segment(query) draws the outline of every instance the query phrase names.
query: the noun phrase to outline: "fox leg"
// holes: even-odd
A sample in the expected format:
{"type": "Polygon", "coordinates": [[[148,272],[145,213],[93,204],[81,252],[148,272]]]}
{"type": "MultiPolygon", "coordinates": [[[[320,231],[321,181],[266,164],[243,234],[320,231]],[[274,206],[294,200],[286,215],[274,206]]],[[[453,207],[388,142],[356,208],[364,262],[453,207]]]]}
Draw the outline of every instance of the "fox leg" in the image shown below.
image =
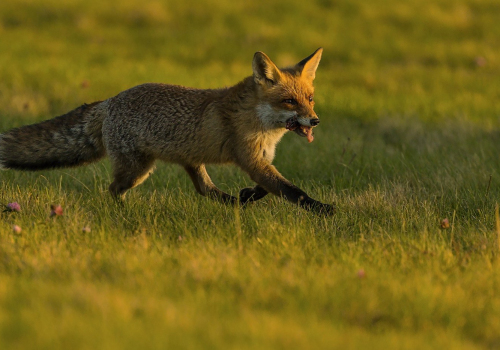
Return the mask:
{"type": "Polygon", "coordinates": [[[239,195],[240,203],[243,204],[250,202],[256,201],[266,196],[269,192],[261,186],[259,185],[254,186],[256,187],[250,188],[245,188],[240,191],[239,195]]]}
{"type": "Polygon", "coordinates": [[[202,165],[194,166],[189,165],[183,166],[189,175],[195,187],[196,191],[200,194],[220,201],[226,203],[237,203],[237,198],[230,195],[222,191],[214,185],[214,184],[206,171],[205,165],[201,164],[202,165]]]}
{"type": "MultiPolygon", "coordinates": [[[[266,162],[260,162],[250,167],[246,166],[242,168],[247,171],[253,180],[265,190],[278,196],[280,196],[296,204],[305,209],[328,215],[332,215],[335,211],[335,207],[329,204],[325,204],[315,200],[310,197],[303,191],[294,185],[280,174],[274,166],[266,162]]],[[[265,193],[261,191],[259,194],[265,193]]]]}
{"type": "Polygon", "coordinates": [[[114,167],[114,180],[109,187],[109,191],[114,198],[119,200],[124,198],[126,191],[139,185],[147,179],[152,172],[154,165],[155,159],[142,154],[138,154],[133,156],[121,157],[110,156],[114,167]]]}

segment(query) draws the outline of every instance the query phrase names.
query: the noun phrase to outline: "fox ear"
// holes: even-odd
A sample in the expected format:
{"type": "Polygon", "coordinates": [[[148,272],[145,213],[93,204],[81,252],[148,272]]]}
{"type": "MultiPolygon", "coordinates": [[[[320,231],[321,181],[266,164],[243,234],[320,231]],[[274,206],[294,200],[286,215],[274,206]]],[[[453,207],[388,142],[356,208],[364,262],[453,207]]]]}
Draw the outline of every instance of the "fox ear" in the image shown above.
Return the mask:
{"type": "Polygon", "coordinates": [[[255,82],[260,84],[267,83],[273,85],[279,81],[281,75],[279,70],[276,66],[266,54],[262,52],[256,52],[254,56],[252,64],[253,74],[255,82]]]}
{"type": "Polygon", "coordinates": [[[315,80],[315,73],[320,62],[323,50],[323,48],[318,48],[315,52],[297,64],[297,69],[301,72],[301,76],[302,76],[311,80],[315,80]]]}

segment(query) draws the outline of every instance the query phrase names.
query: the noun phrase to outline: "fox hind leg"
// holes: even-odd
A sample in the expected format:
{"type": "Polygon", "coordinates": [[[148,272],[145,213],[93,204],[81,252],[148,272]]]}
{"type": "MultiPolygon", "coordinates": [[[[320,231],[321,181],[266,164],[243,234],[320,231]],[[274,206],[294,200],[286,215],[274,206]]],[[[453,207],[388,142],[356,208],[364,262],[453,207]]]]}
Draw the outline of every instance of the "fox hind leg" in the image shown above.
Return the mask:
{"type": "Polygon", "coordinates": [[[115,199],[120,200],[124,198],[125,194],[128,190],[137,186],[146,180],[153,171],[155,159],[142,154],[140,155],[134,155],[134,157],[110,157],[112,160],[114,168],[114,180],[109,187],[109,190],[111,194],[115,199]]]}
{"type": "Polygon", "coordinates": [[[222,191],[214,185],[214,184],[206,171],[205,165],[201,164],[202,165],[194,166],[188,165],[184,166],[185,170],[189,175],[195,187],[197,192],[202,195],[218,200],[224,203],[230,203],[232,204],[237,202],[237,198],[230,195],[222,191]]]}

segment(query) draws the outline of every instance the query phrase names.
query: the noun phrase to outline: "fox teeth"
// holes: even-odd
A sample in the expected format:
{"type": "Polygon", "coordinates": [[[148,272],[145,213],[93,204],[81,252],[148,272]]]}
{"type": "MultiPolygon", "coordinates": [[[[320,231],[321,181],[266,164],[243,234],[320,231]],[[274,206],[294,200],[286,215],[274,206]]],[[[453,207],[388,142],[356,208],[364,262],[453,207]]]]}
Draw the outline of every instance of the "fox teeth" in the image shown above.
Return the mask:
{"type": "Polygon", "coordinates": [[[286,129],[289,130],[293,131],[294,130],[298,127],[300,127],[300,123],[295,119],[294,120],[293,118],[286,121],[286,129]]]}

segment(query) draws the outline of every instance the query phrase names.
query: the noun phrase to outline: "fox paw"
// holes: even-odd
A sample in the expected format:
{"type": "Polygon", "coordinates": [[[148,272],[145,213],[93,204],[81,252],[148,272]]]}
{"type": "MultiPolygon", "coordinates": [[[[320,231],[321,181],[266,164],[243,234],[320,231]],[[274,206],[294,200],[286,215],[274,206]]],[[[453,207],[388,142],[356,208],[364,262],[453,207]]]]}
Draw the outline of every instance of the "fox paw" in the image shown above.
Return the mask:
{"type": "Polygon", "coordinates": [[[319,203],[319,204],[313,207],[312,210],[318,214],[326,216],[331,216],[335,214],[336,212],[336,206],[334,205],[319,203]]]}
{"type": "Polygon", "coordinates": [[[242,205],[247,204],[245,203],[256,201],[264,197],[268,192],[262,188],[260,187],[255,187],[253,188],[244,188],[240,191],[239,196],[239,200],[242,205]]]}
{"type": "Polygon", "coordinates": [[[239,193],[239,200],[242,205],[246,204],[246,203],[254,201],[255,192],[253,188],[243,188],[239,193]]]}
{"type": "Polygon", "coordinates": [[[317,214],[325,216],[330,216],[335,214],[336,212],[336,206],[334,205],[322,203],[321,202],[310,199],[305,201],[300,205],[304,208],[317,214]]]}

